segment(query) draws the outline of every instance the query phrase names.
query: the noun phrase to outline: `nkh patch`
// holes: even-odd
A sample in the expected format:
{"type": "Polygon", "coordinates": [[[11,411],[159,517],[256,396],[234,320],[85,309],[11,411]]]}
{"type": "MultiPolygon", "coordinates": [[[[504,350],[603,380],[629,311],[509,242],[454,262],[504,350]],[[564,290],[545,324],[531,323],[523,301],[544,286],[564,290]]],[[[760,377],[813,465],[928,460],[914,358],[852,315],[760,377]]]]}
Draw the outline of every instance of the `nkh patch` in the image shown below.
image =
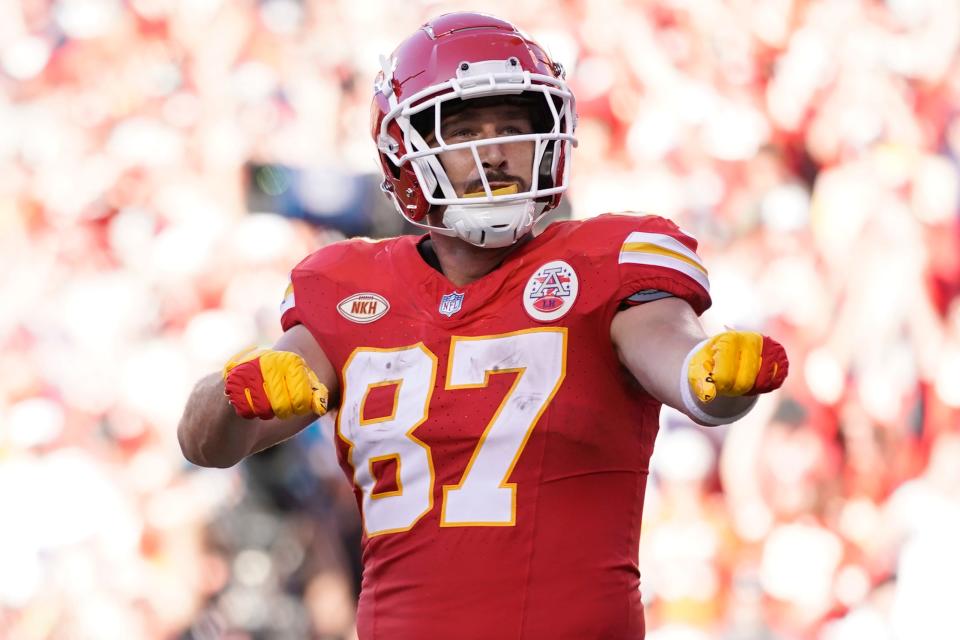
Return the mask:
{"type": "Polygon", "coordinates": [[[351,295],[343,300],[337,305],[337,309],[341,316],[353,322],[364,324],[373,322],[384,316],[390,308],[388,301],[383,297],[375,293],[365,292],[351,295]]]}
{"type": "Polygon", "coordinates": [[[561,259],[544,264],[529,279],[523,294],[523,304],[526,311],[534,320],[545,322],[553,321],[562,317],[572,308],[578,294],[579,287],[578,278],[572,267],[561,259]]]}
{"type": "Polygon", "coordinates": [[[463,301],[465,294],[456,291],[452,293],[443,295],[440,302],[438,311],[449,318],[461,310],[463,301]]]}

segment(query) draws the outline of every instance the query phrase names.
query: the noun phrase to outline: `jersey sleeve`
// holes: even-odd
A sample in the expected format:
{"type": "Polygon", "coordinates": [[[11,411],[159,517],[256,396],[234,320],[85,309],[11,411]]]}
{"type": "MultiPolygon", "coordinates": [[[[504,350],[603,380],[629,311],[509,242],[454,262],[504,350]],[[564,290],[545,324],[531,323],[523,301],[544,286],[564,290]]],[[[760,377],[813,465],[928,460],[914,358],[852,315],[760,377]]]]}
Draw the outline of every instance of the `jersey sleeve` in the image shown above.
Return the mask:
{"type": "Polygon", "coordinates": [[[346,253],[343,241],[322,247],[299,262],[291,271],[290,279],[280,306],[281,328],[286,331],[298,324],[311,325],[307,320],[312,316],[309,311],[304,314],[303,309],[314,306],[318,298],[322,298],[329,288],[325,278],[317,277],[334,269],[346,253]]]}
{"type": "Polygon", "coordinates": [[[604,242],[605,261],[616,270],[616,289],[612,302],[622,308],[667,297],[677,297],[687,301],[699,316],[711,305],[708,272],[697,252],[697,241],[671,221],[658,216],[648,215],[642,216],[615,214],[598,217],[597,224],[603,226],[596,235],[604,242]]]}
{"type": "Polygon", "coordinates": [[[333,243],[323,246],[306,257],[294,267],[280,307],[281,325],[283,332],[298,324],[303,324],[314,332],[330,320],[327,314],[336,307],[331,303],[338,289],[338,282],[345,280],[359,271],[358,266],[370,260],[370,254],[377,245],[363,239],[357,238],[333,243]]]}

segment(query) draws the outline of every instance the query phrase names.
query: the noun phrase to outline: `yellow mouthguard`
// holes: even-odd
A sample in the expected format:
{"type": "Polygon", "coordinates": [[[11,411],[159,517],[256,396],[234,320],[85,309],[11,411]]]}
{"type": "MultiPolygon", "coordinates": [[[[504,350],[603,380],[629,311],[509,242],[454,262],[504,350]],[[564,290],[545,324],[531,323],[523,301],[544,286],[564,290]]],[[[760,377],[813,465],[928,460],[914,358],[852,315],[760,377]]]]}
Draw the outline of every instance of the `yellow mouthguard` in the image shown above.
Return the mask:
{"type": "MultiPolygon", "coordinates": [[[[492,195],[495,196],[501,195],[514,194],[518,192],[518,187],[515,183],[507,186],[492,190],[492,195]]],[[[478,191],[480,192],[467,193],[462,197],[469,198],[487,197],[485,191],[478,191]]]]}

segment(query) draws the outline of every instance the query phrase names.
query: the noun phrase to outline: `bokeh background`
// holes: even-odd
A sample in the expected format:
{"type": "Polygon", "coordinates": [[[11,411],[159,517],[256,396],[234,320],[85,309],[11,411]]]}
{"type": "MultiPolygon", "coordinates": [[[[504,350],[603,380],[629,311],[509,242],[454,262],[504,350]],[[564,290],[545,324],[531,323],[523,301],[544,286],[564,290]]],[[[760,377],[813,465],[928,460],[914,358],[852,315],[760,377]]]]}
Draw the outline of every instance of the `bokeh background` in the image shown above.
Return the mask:
{"type": "Polygon", "coordinates": [[[640,555],[650,640],[909,639],[960,638],[956,580],[960,572],[960,6],[956,0],[522,0],[460,4],[379,0],[7,0],[0,5],[0,636],[7,639],[258,638],[352,639],[357,570],[357,507],[332,455],[328,421],[230,470],[196,469],[181,458],[174,431],[192,383],[245,345],[275,340],[288,271],[308,252],[348,235],[391,235],[405,230],[380,193],[368,123],[369,97],[379,58],[431,15],[462,8],[486,10],[519,23],[564,63],[579,101],[580,123],[565,217],[583,218],[607,211],[647,211],[669,216],[700,239],[715,304],[703,319],[712,332],[726,325],[760,330],[782,339],[793,361],[787,384],[734,427],[705,430],[665,410],[648,495],[640,555]]]}

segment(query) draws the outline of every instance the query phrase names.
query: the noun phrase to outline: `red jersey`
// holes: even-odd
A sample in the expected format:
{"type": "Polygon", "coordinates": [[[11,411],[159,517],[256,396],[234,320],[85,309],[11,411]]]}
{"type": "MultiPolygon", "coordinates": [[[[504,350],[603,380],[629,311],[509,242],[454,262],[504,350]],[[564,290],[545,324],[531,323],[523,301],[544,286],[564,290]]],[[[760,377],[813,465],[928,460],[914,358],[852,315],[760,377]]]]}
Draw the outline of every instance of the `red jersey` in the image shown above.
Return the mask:
{"type": "Polygon", "coordinates": [[[382,241],[348,240],[317,251],[295,267],[283,310],[284,330],[300,322],[308,328],[340,375],[341,399],[336,425],[339,463],[354,488],[363,519],[363,578],[357,629],[362,640],[489,639],[642,639],[643,613],[639,589],[638,542],[648,465],[658,427],[659,402],[645,392],[619,361],[610,338],[610,322],[627,298],[652,289],[685,299],[699,315],[710,305],[706,272],[695,252],[696,242],[668,220],[652,216],[606,215],[584,221],[558,222],[513,251],[495,270],[469,285],[456,287],[423,260],[412,235],[382,241]]]}

